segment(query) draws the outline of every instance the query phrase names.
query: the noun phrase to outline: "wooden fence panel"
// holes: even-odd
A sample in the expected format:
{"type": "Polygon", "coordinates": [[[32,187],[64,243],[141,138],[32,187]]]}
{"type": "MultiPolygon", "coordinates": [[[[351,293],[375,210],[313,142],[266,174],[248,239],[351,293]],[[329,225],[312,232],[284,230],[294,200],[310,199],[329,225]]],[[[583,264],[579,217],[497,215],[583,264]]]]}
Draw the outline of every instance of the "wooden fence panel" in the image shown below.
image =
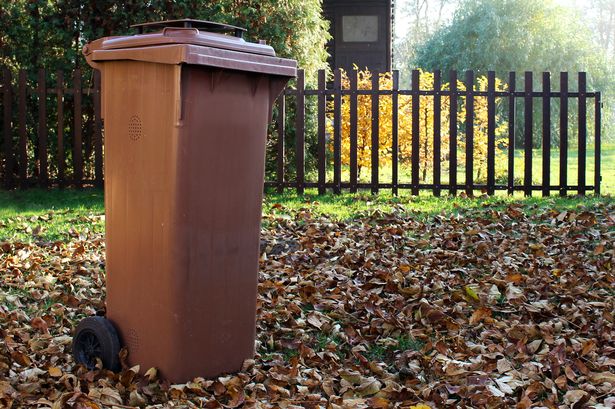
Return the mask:
{"type": "Polygon", "coordinates": [[[465,178],[466,194],[469,196],[473,195],[474,185],[474,157],[473,159],[474,151],[474,72],[471,70],[466,72],[466,77],[465,81],[466,89],[466,138],[465,161],[466,161],[465,178]]]}
{"type": "Polygon", "coordinates": [[[439,197],[441,193],[441,113],[441,71],[438,70],[434,72],[434,107],[433,130],[433,136],[434,140],[433,145],[433,182],[434,186],[433,191],[434,196],[439,197]]]}
{"type": "Polygon", "coordinates": [[[48,136],[47,127],[47,96],[46,73],[44,69],[39,69],[37,93],[38,99],[38,152],[38,173],[39,183],[42,188],[48,188],[48,145],[47,140],[48,136]]]}
{"type": "Polygon", "coordinates": [[[23,190],[28,187],[28,147],[27,124],[27,73],[23,70],[19,71],[18,84],[19,99],[18,104],[18,118],[19,123],[18,127],[19,141],[18,149],[19,153],[19,176],[20,186],[23,190]]]}
{"type": "Polygon", "coordinates": [[[487,159],[487,193],[492,196],[495,192],[495,149],[496,137],[495,133],[496,125],[496,100],[495,96],[496,88],[496,79],[494,71],[488,71],[488,91],[487,102],[488,110],[487,159]]]}
{"type": "Polygon", "coordinates": [[[594,146],[595,144],[594,153],[595,168],[594,179],[594,189],[595,195],[600,195],[601,175],[601,141],[602,127],[601,114],[602,106],[601,93],[597,91],[595,99],[595,126],[594,131],[595,139],[594,146]]]}
{"type": "Polygon", "coordinates": [[[377,194],[379,191],[379,158],[380,160],[379,151],[379,91],[380,88],[379,83],[379,71],[372,71],[372,110],[371,133],[371,165],[372,169],[371,182],[371,190],[372,194],[377,194]]]}
{"type": "Polygon", "coordinates": [[[515,143],[516,143],[515,133],[516,129],[516,101],[515,97],[516,87],[516,72],[509,72],[508,88],[509,92],[508,101],[508,153],[507,186],[507,191],[509,195],[513,195],[515,186],[514,179],[515,143]]]}
{"type": "Polygon", "coordinates": [[[341,169],[342,161],[341,154],[342,145],[341,147],[342,117],[342,74],[341,69],[336,69],[334,75],[334,116],[333,120],[334,130],[333,134],[334,162],[334,187],[333,191],[337,194],[341,193],[341,169]]]}
{"type": "Polygon", "coordinates": [[[585,71],[578,74],[578,90],[579,94],[578,99],[578,195],[586,195],[586,164],[587,128],[587,114],[586,91],[587,80],[585,71]]]}
{"type": "Polygon", "coordinates": [[[73,110],[74,114],[73,129],[73,181],[76,187],[82,187],[83,183],[83,161],[82,138],[82,103],[81,70],[75,70],[73,77],[73,87],[74,105],[73,110]]]}
{"type": "Polygon", "coordinates": [[[560,196],[567,196],[567,191],[566,187],[568,184],[567,180],[568,154],[568,75],[567,71],[560,73],[560,179],[559,183],[560,187],[560,196]]]}
{"type": "Polygon", "coordinates": [[[277,133],[277,153],[276,157],[277,165],[277,170],[276,174],[277,178],[277,193],[284,193],[284,185],[285,179],[284,175],[285,171],[285,138],[286,128],[285,124],[286,112],[286,98],[284,93],[281,93],[278,99],[277,133]]]}
{"type": "Polygon", "coordinates": [[[326,97],[325,93],[326,87],[326,70],[319,70],[318,75],[318,154],[317,160],[318,176],[318,193],[322,195],[326,193],[326,119],[326,97]]]}
{"type": "Polygon", "coordinates": [[[419,157],[420,149],[420,74],[418,70],[413,70],[411,83],[412,99],[412,147],[411,170],[412,195],[419,195],[419,176],[420,168],[419,170],[420,161],[419,157]]]}
{"type": "Polygon", "coordinates": [[[350,139],[349,143],[350,155],[350,192],[353,193],[357,192],[358,176],[358,157],[357,159],[358,151],[358,98],[357,94],[358,84],[358,74],[357,70],[349,70],[350,94],[349,100],[350,116],[350,133],[349,137],[350,139]]]}
{"type": "Polygon", "coordinates": [[[525,86],[524,109],[525,126],[524,133],[524,190],[525,196],[532,196],[532,156],[533,117],[533,72],[525,72],[525,86]]]}
{"type": "Polygon", "coordinates": [[[301,68],[297,73],[296,106],[296,113],[295,130],[296,136],[295,142],[296,176],[297,174],[296,188],[298,194],[303,194],[305,190],[305,72],[301,68]]]}
{"type": "Polygon", "coordinates": [[[452,118],[449,122],[449,150],[450,148],[449,157],[449,194],[456,195],[457,189],[457,144],[458,130],[457,123],[458,103],[457,84],[458,80],[457,71],[450,71],[450,107],[449,118],[452,118]]]}
{"type": "Polygon", "coordinates": [[[12,188],[14,183],[13,179],[14,157],[13,143],[12,116],[13,97],[12,96],[12,76],[10,70],[4,67],[3,72],[3,134],[4,142],[3,146],[4,154],[4,185],[6,189],[12,188]]]}
{"type": "Polygon", "coordinates": [[[64,138],[64,74],[62,71],[58,71],[56,77],[56,87],[57,119],[57,156],[56,156],[58,176],[58,184],[61,189],[65,186],[65,161],[64,138]]]}
{"type": "Polygon", "coordinates": [[[551,150],[551,100],[550,96],[551,88],[551,84],[550,73],[544,72],[542,80],[543,85],[542,110],[542,189],[542,196],[549,196],[551,183],[550,180],[550,168],[551,164],[550,160],[551,150]]]}
{"type": "Polygon", "coordinates": [[[398,94],[399,86],[399,70],[394,70],[392,74],[392,148],[392,195],[398,195],[399,171],[399,92],[398,94]]]}

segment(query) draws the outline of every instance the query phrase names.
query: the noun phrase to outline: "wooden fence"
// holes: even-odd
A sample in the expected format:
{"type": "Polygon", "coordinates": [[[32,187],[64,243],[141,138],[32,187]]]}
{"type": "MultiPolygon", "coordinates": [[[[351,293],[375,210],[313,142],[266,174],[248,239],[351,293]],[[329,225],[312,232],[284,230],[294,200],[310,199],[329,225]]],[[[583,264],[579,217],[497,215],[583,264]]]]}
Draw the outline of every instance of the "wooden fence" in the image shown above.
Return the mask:
{"type": "Polygon", "coordinates": [[[601,92],[587,92],[587,73],[578,73],[577,91],[569,91],[569,75],[565,72],[560,74],[560,86],[557,92],[552,90],[550,73],[542,73],[542,90],[534,91],[533,72],[524,72],[524,90],[516,90],[516,72],[509,73],[506,91],[496,91],[496,72],[488,72],[487,91],[477,91],[474,86],[476,79],[473,71],[465,72],[465,90],[458,89],[458,72],[449,72],[450,89],[442,89],[442,72],[434,72],[434,90],[419,89],[421,71],[412,71],[412,89],[399,89],[399,71],[392,72],[392,89],[379,89],[378,72],[373,72],[371,89],[357,89],[357,71],[348,72],[350,87],[342,87],[342,74],[338,69],[334,74],[333,84],[328,84],[324,71],[319,72],[317,89],[305,89],[305,73],[300,69],[295,87],[286,89],[279,102],[281,114],[277,118],[277,179],[265,183],[281,192],[286,188],[294,188],[300,194],[307,188],[317,188],[320,195],[329,189],[338,194],[344,189],[355,192],[359,189],[370,189],[373,194],[383,189],[391,189],[393,194],[398,194],[399,189],[410,189],[413,195],[418,195],[420,190],[431,190],[437,197],[446,189],[451,195],[464,190],[469,196],[480,190],[492,195],[497,190],[505,190],[510,194],[522,190],[527,197],[537,190],[547,197],[554,190],[565,196],[570,190],[584,196],[588,190],[600,195],[601,92]],[[371,175],[370,181],[360,183],[357,173],[357,100],[360,95],[371,95],[371,149],[371,175]],[[422,97],[430,97],[434,99],[433,122],[433,173],[431,183],[422,183],[419,156],[419,114],[422,97]],[[476,97],[486,97],[488,108],[487,174],[486,183],[476,183],[474,179],[474,110],[476,97]],[[400,183],[399,139],[399,98],[403,95],[410,96],[412,101],[412,128],[411,175],[410,183],[400,183]],[[378,150],[380,133],[379,103],[384,96],[392,97],[393,117],[385,119],[391,121],[391,180],[380,181],[379,164],[381,157],[378,150]],[[305,156],[305,114],[306,100],[310,97],[317,97],[317,181],[306,181],[305,156]],[[496,99],[505,99],[508,103],[508,138],[506,184],[497,184],[495,168],[496,154],[496,99]],[[287,180],[285,173],[285,102],[288,97],[294,99],[296,106],[294,156],[296,172],[294,180],[287,180]],[[537,98],[541,101],[542,109],[542,178],[539,184],[533,183],[534,102],[537,98]],[[522,101],[524,121],[523,134],[524,172],[522,182],[516,181],[514,163],[517,104],[522,101]],[[450,98],[449,111],[449,127],[448,132],[449,159],[448,183],[442,183],[442,132],[440,124],[443,95],[450,98]],[[559,183],[554,184],[551,169],[552,100],[559,101],[559,183]],[[349,131],[350,154],[347,180],[342,180],[342,98],[346,97],[350,106],[349,131]],[[588,99],[594,99],[594,185],[587,184],[588,99]],[[578,148],[578,167],[577,184],[568,184],[568,139],[576,136],[578,148]],[[463,138],[465,146],[465,182],[458,184],[458,142],[463,138]],[[578,100],[578,112],[575,135],[569,135],[569,100],[578,100]],[[465,102],[465,125],[462,130],[457,115],[460,102],[465,102]],[[327,148],[333,147],[332,179],[327,171],[327,148]],[[332,127],[334,132],[326,131],[332,127]]]}
{"type": "Polygon", "coordinates": [[[74,70],[67,80],[72,84],[66,87],[64,73],[59,70],[55,75],[55,85],[49,89],[47,82],[47,72],[43,69],[39,70],[35,88],[30,85],[25,71],[20,71],[14,80],[11,71],[5,68],[2,72],[0,103],[3,111],[1,133],[2,166],[0,166],[4,189],[18,187],[25,188],[37,185],[44,188],[54,185],[62,187],[92,185],[103,187],[103,147],[100,88],[100,73],[94,70],[92,78],[84,79],[93,86],[84,88],[81,70],[74,70]],[[53,124],[49,120],[48,110],[50,107],[54,107],[53,124]],[[49,138],[50,130],[53,134],[53,138],[49,138]],[[53,143],[53,150],[51,148],[50,139],[53,143]]]}
{"type": "MultiPolygon", "coordinates": [[[[318,192],[369,189],[373,194],[388,188],[395,195],[403,188],[416,195],[421,190],[431,190],[437,197],[444,191],[454,194],[463,191],[470,195],[480,190],[492,195],[497,190],[522,191],[528,196],[537,190],[547,197],[554,190],[565,196],[570,191],[583,195],[590,191],[600,194],[601,93],[587,91],[586,73],[579,73],[576,91],[569,90],[568,73],[561,73],[559,91],[552,91],[550,73],[542,73],[542,90],[534,91],[533,72],[524,73],[524,90],[516,90],[516,73],[510,72],[506,91],[497,90],[495,72],[488,72],[487,91],[477,91],[474,86],[476,79],[473,71],[465,71],[465,90],[457,87],[458,72],[449,72],[450,89],[443,89],[441,72],[434,72],[434,89],[420,90],[419,71],[412,71],[411,89],[399,89],[399,71],[392,72],[392,89],[380,89],[377,73],[373,73],[371,89],[358,89],[356,70],[349,73],[349,87],[342,87],[342,74],[338,69],[334,74],[334,82],[330,84],[324,71],[318,72],[318,89],[305,89],[305,71],[300,70],[295,85],[287,88],[279,99],[274,154],[267,160],[275,162],[274,179],[264,184],[281,192],[290,187],[301,194],[308,188],[317,188],[318,192]],[[371,97],[371,148],[371,179],[360,181],[357,169],[358,98],[363,94],[371,97]],[[419,153],[419,106],[425,97],[433,98],[433,163],[430,183],[421,180],[419,153]],[[486,97],[488,113],[486,182],[478,183],[474,176],[474,139],[475,101],[476,97],[486,97]],[[399,96],[410,96],[412,104],[410,179],[407,183],[400,178],[399,135],[399,96]],[[506,184],[496,182],[496,103],[497,99],[507,102],[508,139],[506,184]],[[539,100],[542,107],[541,136],[542,160],[541,183],[533,182],[534,100],[539,100]],[[316,151],[314,161],[315,169],[306,169],[307,98],[316,98],[316,151]],[[391,171],[390,180],[380,180],[380,122],[384,120],[391,120],[391,171]],[[518,101],[523,107],[523,180],[516,179],[514,164],[516,121],[518,101]],[[594,184],[587,183],[588,99],[593,99],[594,184]],[[576,184],[568,184],[568,137],[574,137],[578,146],[578,172],[576,184]],[[559,126],[559,176],[557,184],[551,174],[551,129],[559,126]],[[342,120],[349,120],[349,163],[342,164],[342,120]],[[288,152],[287,111],[291,101],[294,105],[293,152],[288,152]],[[442,136],[448,137],[448,180],[443,183],[442,136]],[[440,120],[443,114],[442,96],[450,98],[446,113],[451,119],[447,132],[442,132],[440,120]],[[380,119],[379,106],[383,98],[392,98],[392,116],[380,119]],[[570,100],[575,100],[578,106],[574,135],[569,135],[570,100]],[[559,124],[551,124],[552,100],[559,103],[559,124]],[[458,145],[461,140],[465,146],[464,161],[458,161],[458,145]],[[465,108],[464,125],[457,119],[461,103],[465,108]],[[342,104],[349,104],[349,118],[342,119],[342,104]],[[458,182],[459,165],[465,175],[463,183],[458,182]],[[308,180],[307,175],[315,175],[315,180],[308,180]]],[[[28,85],[26,73],[22,71],[14,79],[8,69],[3,69],[0,90],[1,120],[0,135],[2,159],[0,170],[4,188],[39,186],[103,186],[103,135],[100,114],[100,75],[95,71],[91,79],[83,79],[80,70],[75,70],[69,78],[70,86],[66,86],[62,72],[55,73],[53,87],[48,87],[46,70],[39,70],[37,86],[28,85]],[[47,115],[50,107],[54,109],[54,115],[47,115]],[[31,117],[33,107],[38,117],[31,117]],[[92,86],[83,88],[84,81],[92,86]]]]}

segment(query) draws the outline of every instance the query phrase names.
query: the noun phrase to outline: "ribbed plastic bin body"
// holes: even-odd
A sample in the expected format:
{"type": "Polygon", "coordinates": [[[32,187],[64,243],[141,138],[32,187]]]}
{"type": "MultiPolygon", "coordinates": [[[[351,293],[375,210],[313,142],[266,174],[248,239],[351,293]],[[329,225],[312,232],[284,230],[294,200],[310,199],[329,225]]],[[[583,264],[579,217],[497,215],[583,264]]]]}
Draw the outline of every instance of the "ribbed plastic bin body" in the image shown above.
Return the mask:
{"type": "Polygon", "coordinates": [[[89,61],[102,71],[102,94],[105,135],[105,172],[107,317],[117,328],[122,344],[128,347],[130,364],[140,364],[142,369],[157,367],[163,376],[173,382],[183,382],[198,376],[208,377],[239,370],[244,360],[253,356],[254,350],[259,241],[267,129],[273,102],[295,70],[295,62],[274,57],[266,46],[246,43],[238,38],[189,30],[171,29],[157,34],[153,44],[139,46],[139,36],[119,38],[120,47],[116,48],[119,39],[100,40],[85,51],[89,61]],[[227,41],[248,49],[238,51],[192,43],[212,36],[217,41],[227,41]],[[180,38],[180,43],[160,43],[170,37],[180,38]],[[246,44],[264,52],[253,54],[246,44]]]}

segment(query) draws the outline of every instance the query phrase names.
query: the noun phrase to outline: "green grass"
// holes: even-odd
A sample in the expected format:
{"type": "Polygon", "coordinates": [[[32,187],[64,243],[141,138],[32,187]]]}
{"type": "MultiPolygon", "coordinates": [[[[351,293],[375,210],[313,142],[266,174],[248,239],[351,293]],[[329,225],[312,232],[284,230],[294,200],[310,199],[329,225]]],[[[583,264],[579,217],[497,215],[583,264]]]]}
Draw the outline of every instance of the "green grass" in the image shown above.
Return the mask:
{"type": "MultiPolygon", "coordinates": [[[[368,192],[337,195],[330,194],[318,196],[316,190],[309,188],[304,196],[289,191],[283,194],[270,193],[265,196],[263,207],[263,216],[293,217],[300,211],[308,211],[314,216],[325,215],[335,220],[349,220],[379,211],[384,213],[394,211],[403,212],[417,218],[425,219],[441,213],[450,214],[471,214],[485,208],[500,210],[512,203],[521,203],[525,205],[525,212],[538,213],[554,209],[563,210],[594,206],[598,204],[615,200],[611,197],[596,198],[592,196],[562,198],[556,195],[548,198],[533,197],[529,198],[500,196],[473,199],[444,196],[438,199],[425,192],[417,197],[413,197],[406,191],[401,192],[399,197],[392,196],[390,192],[384,191],[378,195],[372,195],[368,192]]],[[[0,241],[48,241],[67,240],[90,232],[97,233],[104,233],[104,203],[102,190],[93,189],[75,190],[48,190],[32,189],[24,191],[0,191],[0,241]]],[[[267,227],[270,220],[266,217],[262,223],[267,227]]]]}
{"type": "Polygon", "coordinates": [[[30,190],[0,191],[0,219],[16,216],[28,217],[26,216],[46,214],[51,211],[56,212],[73,212],[81,214],[88,212],[103,214],[104,210],[104,197],[103,190],[99,189],[87,189],[79,190],[67,189],[63,190],[57,189],[48,190],[36,189],[28,189],[30,190]]]}
{"type": "Polygon", "coordinates": [[[367,354],[368,360],[385,361],[390,360],[391,356],[398,352],[402,352],[410,350],[417,351],[421,351],[425,344],[421,341],[411,337],[405,336],[400,336],[395,340],[395,344],[382,345],[377,343],[371,344],[367,354]]]}
{"type": "MultiPolygon", "coordinates": [[[[603,194],[615,194],[615,143],[608,143],[602,145],[601,162],[601,173],[602,177],[601,190],[603,194]]],[[[578,149],[571,147],[568,151],[568,185],[576,185],[578,181],[578,149]]],[[[538,185],[542,184],[542,149],[535,149],[532,153],[532,168],[533,184],[538,185]]],[[[515,180],[517,185],[522,185],[524,176],[524,153],[522,149],[515,150],[514,173],[515,180]]],[[[593,186],[595,169],[594,146],[588,146],[587,155],[586,184],[593,186]]],[[[559,182],[559,149],[551,149],[551,184],[556,186],[559,182]]],[[[399,173],[399,183],[411,183],[411,167],[409,163],[400,164],[399,173]]],[[[503,151],[496,159],[496,171],[506,176],[507,168],[507,151],[503,151]]],[[[392,179],[392,170],[390,165],[379,167],[379,181],[389,184],[392,179]]],[[[442,162],[441,180],[444,185],[449,182],[449,173],[448,162],[442,162]]],[[[465,166],[462,162],[457,169],[457,181],[459,185],[465,183],[465,166]]],[[[371,169],[361,169],[359,183],[369,183],[371,179],[371,169]]],[[[475,160],[475,183],[485,183],[485,175],[479,175],[476,166],[476,157],[475,160]]],[[[433,179],[433,169],[428,169],[425,180],[420,183],[431,183],[433,179]]],[[[346,181],[350,179],[349,167],[345,166],[342,171],[342,180],[346,181]]],[[[333,181],[332,159],[327,168],[327,177],[328,181],[333,181]]],[[[316,181],[317,174],[310,174],[310,181],[316,181]]],[[[497,184],[506,184],[506,180],[500,180],[497,184]]],[[[464,153],[459,151],[460,158],[464,153]]]]}
{"type": "Polygon", "coordinates": [[[613,197],[595,197],[591,196],[583,197],[572,196],[566,197],[553,196],[546,198],[536,196],[530,198],[502,196],[473,198],[454,197],[445,195],[439,198],[434,197],[427,193],[417,196],[410,196],[408,191],[400,192],[400,196],[396,197],[387,192],[372,196],[368,193],[348,194],[337,195],[329,194],[318,196],[315,190],[308,189],[305,194],[301,196],[291,192],[280,194],[271,193],[266,196],[263,207],[263,214],[284,215],[308,209],[313,215],[326,215],[337,220],[348,220],[376,211],[389,212],[397,209],[420,218],[427,218],[441,213],[454,214],[470,213],[478,209],[489,207],[495,210],[502,210],[512,203],[520,203],[526,205],[526,210],[531,213],[540,213],[553,208],[565,210],[587,206],[591,207],[599,203],[614,201],[613,197]]]}
{"type": "MultiPolygon", "coordinates": [[[[601,189],[603,194],[615,194],[615,144],[605,144],[601,150],[601,174],[602,178],[601,189]]],[[[578,184],[578,149],[569,149],[568,154],[567,178],[569,186],[578,184]]],[[[541,183],[542,179],[542,150],[534,149],[532,155],[532,163],[533,181],[537,184],[541,183]]],[[[559,158],[560,150],[552,150],[550,157],[550,164],[551,183],[555,184],[559,183],[559,177],[560,167],[559,158]]],[[[594,185],[595,164],[593,147],[588,147],[587,152],[587,158],[586,181],[587,185],[594,185]]],[[[523,150],[515,150],[515,177],[522,179],[524,172],[524,154],[523,150]]]]}
{"type": "Polygon", "coordinates": [[[90,232],[104,232],[104,206],[103,191],[99,189],[68,190],[51,190],[32,189],[23,191],[0,191],[0,240],[45,241],[64,240],[90,232]]]}

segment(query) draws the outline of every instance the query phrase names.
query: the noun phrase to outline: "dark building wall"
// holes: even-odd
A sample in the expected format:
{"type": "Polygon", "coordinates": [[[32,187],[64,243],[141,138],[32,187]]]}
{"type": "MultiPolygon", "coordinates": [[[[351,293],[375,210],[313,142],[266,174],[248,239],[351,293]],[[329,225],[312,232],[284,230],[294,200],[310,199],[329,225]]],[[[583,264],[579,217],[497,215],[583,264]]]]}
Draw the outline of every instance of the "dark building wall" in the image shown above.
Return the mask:
{"type": "Polygon", "coordinates": [[[332,38],[328,45],[328,50],[331,56],[329,63],[332,68],[343,68],[349,71],[355,63],[361,69],[367,67],[371,70],[390,71],[392,63],[392,0],[324,0],[323,9],[325,16],[331,23],[330,27],[332,38]]]}

